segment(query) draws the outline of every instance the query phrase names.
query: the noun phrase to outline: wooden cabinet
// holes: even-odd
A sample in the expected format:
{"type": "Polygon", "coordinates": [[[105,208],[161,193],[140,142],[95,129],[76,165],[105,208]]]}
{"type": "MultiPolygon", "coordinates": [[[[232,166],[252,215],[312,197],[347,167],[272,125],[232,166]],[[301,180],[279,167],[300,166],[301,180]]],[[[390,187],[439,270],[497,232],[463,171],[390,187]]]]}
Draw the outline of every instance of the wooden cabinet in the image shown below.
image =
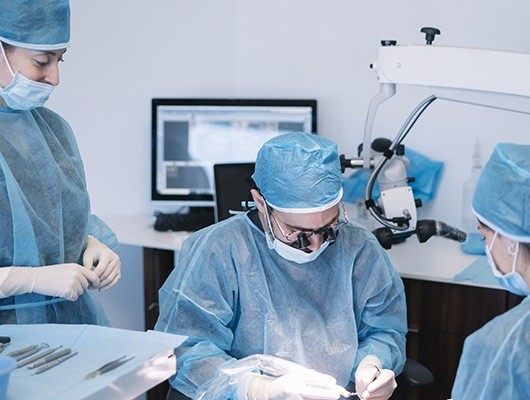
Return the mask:
{"type": "MultiPolygon", "coordinates": [[[[145,330],[153,330],[159,314],[159,306],[158,291],[170,274],[174,267],[174,251],[150,248],[144,248],[144,287],[145,315],[145,330]]],[[[169,389],[169,383],[164,381],[147,392],[147,400],[164,400],[169,389]]]]}
{"type": "Polygon", "coordinates": [[[501,290],[476,287],[411,279],[403,279],[407,299],[409,332],[407,338],[407,352],[408,356],[420,362],[432,372],[435,378],[435,384],[416,393],[417,398],[428,400],[448,399],[450,396],[465,338],[489,321],[519,303],[522,298],[501,290]]]}

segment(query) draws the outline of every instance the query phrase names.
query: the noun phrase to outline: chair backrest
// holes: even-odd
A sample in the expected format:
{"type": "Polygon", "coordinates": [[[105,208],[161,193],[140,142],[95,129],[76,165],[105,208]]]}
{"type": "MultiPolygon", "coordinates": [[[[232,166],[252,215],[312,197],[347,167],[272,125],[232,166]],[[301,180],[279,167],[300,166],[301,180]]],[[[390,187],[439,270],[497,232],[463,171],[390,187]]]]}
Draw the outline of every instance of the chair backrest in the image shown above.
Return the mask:
{"type": "Polygon", "coordinates": [[[254,183],[251,176],[254,172],[254,163],[229,163],[225,164],[214,164],[214,170],[215,192],[215,221],[218,222],[228,218],[236,213],[246,211],[245,203],[249,198],[249,193],[254,183]]]}

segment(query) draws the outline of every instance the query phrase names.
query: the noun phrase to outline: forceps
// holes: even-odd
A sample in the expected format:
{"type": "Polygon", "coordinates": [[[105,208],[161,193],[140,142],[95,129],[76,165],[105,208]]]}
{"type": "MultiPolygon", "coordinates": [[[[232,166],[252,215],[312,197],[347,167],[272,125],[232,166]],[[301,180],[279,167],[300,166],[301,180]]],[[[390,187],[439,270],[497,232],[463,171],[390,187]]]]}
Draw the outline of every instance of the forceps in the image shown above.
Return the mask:
{"type": "Polygon", "coordinates": [[[109,362],[105,364],[96,370],[90,373],[85,376],[85,380],[91,379],[95,377],[99,376],[105,373],[113,370],[124,364],[134,358],[134,356],[130,357],[131,358],[123,359],[127,356],[123,356],[115,360],[109,362]]]}

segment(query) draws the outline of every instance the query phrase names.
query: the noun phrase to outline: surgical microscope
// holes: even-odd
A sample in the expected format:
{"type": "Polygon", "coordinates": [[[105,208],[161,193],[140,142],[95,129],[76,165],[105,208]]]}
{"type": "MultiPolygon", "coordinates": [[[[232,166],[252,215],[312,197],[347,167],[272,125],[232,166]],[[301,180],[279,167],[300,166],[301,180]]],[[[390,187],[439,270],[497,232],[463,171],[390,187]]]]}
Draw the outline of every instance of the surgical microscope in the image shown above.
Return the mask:
{"type": "Polygon", "coordinates": [[[530,79],[521,80],[521,71],[530,71],[530,54],[458,47],[433,46],[434,38],[441,33],[438,28],[424,27],[420,31],[425,34],[426,45],[399,46],[395,40],[383,40],[376,59],[370,66],[376,73],[381,91],[371,99],[366,119],[363,141],[359,158],[347,158],[341,154],[341,165],[343,173],[346,168],[360,168],[372,171],[365,189],[365,205],[369,212],[382,226],[373,231],[383,248],[390,249],[393,244],[398,243],[415,234],[421,244],[433,236],[440,236],[460,242],[466,241],[467,233],[438,220],[417,220],[417,208],[421,206],[421,201],[415,199],[409,184],[413,178],[407,176],[408,161],[404,155],[403,141],[421,115],[434,100],[440,99],[522,113],[530,114],[530,79]],[[382,139],[371,140],[376,111],[380,104],[396,94],[396,86],[401,84],[428,87],[434,94],[426,98],[415,108],[402,126],[393,141],[382,139]],[[380,195],[378,201],[374,200],[372,193],[375,182],[379,185],[380,195]]]}

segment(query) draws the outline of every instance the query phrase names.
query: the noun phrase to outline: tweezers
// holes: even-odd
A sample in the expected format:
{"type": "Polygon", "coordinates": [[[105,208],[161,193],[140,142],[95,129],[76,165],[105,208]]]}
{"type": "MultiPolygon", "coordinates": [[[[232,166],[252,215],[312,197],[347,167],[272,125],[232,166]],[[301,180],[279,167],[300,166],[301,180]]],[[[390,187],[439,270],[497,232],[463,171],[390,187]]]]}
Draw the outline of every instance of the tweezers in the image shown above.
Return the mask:
{"type": "Polygon", "coordinates": [[[96,370],[90,373],[85,376],[85,380],[91,379],[95,377],[99,376],[105,373],[113,370],[124,364],[134,358],[134,356],[130,357],[131,358],[123,359],[127,356],[125,355],[115,360],[109,362],[105,364],[96,370]]]}

